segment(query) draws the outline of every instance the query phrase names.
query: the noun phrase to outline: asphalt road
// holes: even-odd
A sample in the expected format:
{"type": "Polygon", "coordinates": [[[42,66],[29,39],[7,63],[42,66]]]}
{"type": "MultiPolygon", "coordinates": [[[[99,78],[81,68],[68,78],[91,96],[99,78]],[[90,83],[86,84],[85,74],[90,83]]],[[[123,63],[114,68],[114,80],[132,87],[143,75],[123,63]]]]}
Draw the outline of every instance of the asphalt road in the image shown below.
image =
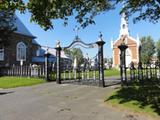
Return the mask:
{"type": "Polygon", "coordinates": [[[113,90],[113,87],[103,88],[101,88],[94,86],[77,85],[69,84],[58,85],[55,83],[47,83],[43,84],[29,87],[23,87],[11,89],[5,89],[7,90],[1,89],[0,92],[0,120],[147,120],[147,118],[143,116],[133,115],[132,114],[127,112],[128,111],[119,111],[111,108],[107,106],[104,102],[104,97],[108,94],[113,90]]]}

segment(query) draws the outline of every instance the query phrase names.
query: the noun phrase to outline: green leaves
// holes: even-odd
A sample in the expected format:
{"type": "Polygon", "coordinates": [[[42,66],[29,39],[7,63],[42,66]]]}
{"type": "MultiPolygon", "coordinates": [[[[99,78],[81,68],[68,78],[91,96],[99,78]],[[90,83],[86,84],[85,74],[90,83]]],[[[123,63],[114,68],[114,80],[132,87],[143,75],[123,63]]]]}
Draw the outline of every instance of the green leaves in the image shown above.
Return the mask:
{"type": "Polygon", "coordinates": [[[24,12],[26,8],[25,4],[24,4],[23,0],[1,0],[0,3],[0,10],[9,10],[13,11],[18,10],[21,12],[24,12]]]}
{"type": "Polygon", "coordinates": [[[0,44],[3,45],[7,45],[9,44],[8,40],[12,37],[13,30],[14,31],[16,30],[16,26],[14,24],[15,16],[14,18],[15,10],[19,10],[20,12],[24,12],[26,8],[26,7],[22,0],[0,0],[0,44]]]}
{"type": "Polygon", "coordinates": [[[54,27],[54,21],[52,20],[59,19],[63,19],[64,21],[64,25],[67,25],[68,21],[68,18],[73,15],[74,16],[76,21],[84,28],[90,24],[95,24],[94,19],[95,16],[99,14],[107,11],[113,9],[116,4],[123,3],[124,5],[123,10],[122,8],[121,12],[125,12],[127,16],[128,17],[135,13],[140,13],[134,18],[134,22],[136,22],[140,20],[148,20],[154,22],[158,22],[160,17],[160,1],[158,0],[28,0],[26,4],[21,0],[1,0],[0,3],[0,10],[4,9],[7,10],[9,9],[15,11],[15,10],[19,10],[24,13],[26,9],[30,12],[31,12],[31,21],[33,21],[40,25],[44,30],[53,29],[54,27]]]}
{"type": "Polygon", "coordinates": [[[160,38],[156,43],[156,47],[157,57],[160,62],[160,38]]]}
{"type": "Polygon", "coordinates": [[[77,22],[83,27],[85,27],[90,24],[94,24],[94,19],[93,21],[94,16],[104,11],[109,10],[111,9],[111,5],[108,1],[104,0],[66,0],[30,0],[27,5],[28,6],[28,10],[31,12],[32,16],[31,15],[31,20],[37,22],[40,26],[46,30],[51,29],[55,26],[53,26],[53,21],[51,20],[58,19],[62,19],[64,20],[64,24],[67,25],[68,17],[74,15],[77,22]]]}
{"type": "Polygon", "coordinates": [[[65,50],[65,54],[68,54],[71,58],[73,62],[75,58],[76,58],[79,65],[81,65],[83,62],[84,57],[83,59],[83,53],[81,49],[79,48],[73,48],[71,49],[67,49],[65,50]]]}
{"type": "Polygon", "coordinates": [[[1,9],[0,14],[0,45],[7,45],[9,44],[8,40],[10,39],[12,35],[11,35],[14,30],[15,32],[16,28],[14,24],[15,17],[14,16],[14,11],[7,10],[3,10],[3,12],[1,9]]]}
{"type": "Polygon", "coordinates": [[[146,63],[151,60],[151,59],[155,52],[155,45],[154,40],[150,37],[152,36],[145,36],[147,37],[143,37],[140,39],[142,44],[141,56],[142,54],[141,59],[142,57],[142,62],[146,63]]]}
{"type": "Polygon", "coordinates": [[[128,17],[134,14],[134,13],[138,13],[134,19],[133,21],[136,22],[140,20],[148,20],[154,23],[159,21],[160,15],[160,1],[158,0],[116,0],[118,4],[119,3],[124,3],[124,6],[121,12],[125,12],[126,13],[128,17]]]}

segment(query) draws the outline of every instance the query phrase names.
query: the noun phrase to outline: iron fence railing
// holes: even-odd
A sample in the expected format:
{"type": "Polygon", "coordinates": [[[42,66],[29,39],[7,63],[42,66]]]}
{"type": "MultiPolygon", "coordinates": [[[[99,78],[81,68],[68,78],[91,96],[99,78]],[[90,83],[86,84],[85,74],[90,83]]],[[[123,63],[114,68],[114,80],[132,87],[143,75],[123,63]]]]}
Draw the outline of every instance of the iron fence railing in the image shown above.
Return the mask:
{"type": "Polygon", "coordinates": [[[138,82],[142,83],[146,81],[151,81],[160,82],[160,62],[153,63],[149,63],[143,64],[141,62],[136,65],[132,62],[130,65],[130,69],[129,67],[130,73],[130,80],[133,81],[140,81],[138,82]]]}

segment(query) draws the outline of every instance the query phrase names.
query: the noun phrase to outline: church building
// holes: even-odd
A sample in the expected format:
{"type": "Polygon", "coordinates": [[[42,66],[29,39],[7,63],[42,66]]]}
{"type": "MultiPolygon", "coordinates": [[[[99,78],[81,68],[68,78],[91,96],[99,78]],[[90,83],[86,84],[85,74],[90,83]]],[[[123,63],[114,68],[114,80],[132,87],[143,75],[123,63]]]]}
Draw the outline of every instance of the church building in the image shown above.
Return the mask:
{"type": "MultiPolygon", "coordinates": [[[[32,64],[44,65],[45,59],[45,53],[48,52],[51,54],[49,58],[49,62],[55,63],[56,61],[56,50],[52,48],[46,47],[45,48],[40,45],[35,39],[36,37],[33,35],[32,34],[18,17],[18,16],[15,15],[16,20],[15,18],[14,24],[17,29],[17,30],[12,33],[12,37],[9,40],[9,45],[6,45],[0,44],[0,68],[14,66],[14,65],[18,66],[22,64],[25,66],[32,64]]],[[[62,51],[61,53],[62,61],[66,61],[64,62],[66,63],[71,60],[66,56],[64,52],[62,51]]]]}
{"type": "Polygon", "coordinates": [[[23,65],[29,65],[32,61],[32,57],[36,55],[36,53],[37,49],[41,46],[36,42],[35,38],[37,38],[30,33],[30,32],[17,16],[15,14],[16,21],[15,19],[14,23],[17,28],[17,30],[12,33],[12,37],[9,40],[9,45],[6,45],[0,44],[0,67],[5,67],[15,65],[20,65],[20,62],[23,61],[23,65]]]}
{"type": "Polygon", "coordinates": [[[139,47],[140,43],[138,35],[136,39],[130,36],[128,27],[128,23],[125,13],[122,13],[121,16],[120,31],[119,36],[116,40],[112,41],[111,40],[111,44],[113,55],[113,67],[118,68],[120,64],[120,51],[118,47],[121,43],[125,42],[125,44],[129,47],[126,50],[126,57],[125,55],[126,61],[126,67],[130,67],[129,66],[131,62],[138,63],[139,61],[139,47]]]}

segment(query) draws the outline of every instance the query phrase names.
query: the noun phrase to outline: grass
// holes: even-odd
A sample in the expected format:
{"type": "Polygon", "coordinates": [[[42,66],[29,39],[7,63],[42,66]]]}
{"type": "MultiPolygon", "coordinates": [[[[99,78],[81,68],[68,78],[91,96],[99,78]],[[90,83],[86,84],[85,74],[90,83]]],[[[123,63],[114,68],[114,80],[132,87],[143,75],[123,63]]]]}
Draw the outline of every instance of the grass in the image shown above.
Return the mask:
{"type": "MultiPolygon", "coordinates": [[[[120,71],[116,69],[106,69],[108,70],[104,70],[104,75],[105,77],[116,76],[120,76],[120,71]]],[[[90,71],[89,74],[89,75],[91,79],[94,75],[94,71],[90,71]]],[[[66,72],[65,75],[66,78],[69,78],[69,73],[66,72]]],[[[71,78],[75,78],[74,77],[73,71],[72,73],[70,73],[71,78]]],[[[87,70],[85,73],[83,73],[86,77],[88,73],[88,72],[87,70]]],[[[95,74],[96,74],[96,76],[97,78],[99,74],[97,70],[95,74]]],[[[61,76],[61,78],[64,78],[64,73],[62,73],[61,76]]],[[[80,78],[82,75],[82,71],[80,74],[80,78]]],[[[77,73],[77,78],[78,76],[78,71],[77,73]]],[[[54,75],[54,80],[55,78],[55,73],[54,75]]]]}
{"type": "Polygon", "coordinates": [[[5,88],[3,89],[10,88],[11,88],[23,86],[29,86],[37,84],[44,83],[45,81],[43,79],[35,78],[19,77],[0,77],[0,88],[5,88]]]}
{"type": "Polygon", "coordinates": [[[104,70],[104,75],[105,77],[114,76],[120,76],[120,71],[116,69],[106,69],[108,70],[104,70]]]}
{"type": "Polygon", "coordinates": [[[153,117],[157,117],[160,118],[160,85],[156,83],[148,83],[142,86],[137,84],[131,85],[133,86],[119,88],[114,90],[114,92],[108,97],[106,97],[105,102],[112,106],[117,107],[115,108],[119,107],[121,109],[127,109],[135,112],[142,113],[147,113],[145,114],[149,115],[153,117]]]}

